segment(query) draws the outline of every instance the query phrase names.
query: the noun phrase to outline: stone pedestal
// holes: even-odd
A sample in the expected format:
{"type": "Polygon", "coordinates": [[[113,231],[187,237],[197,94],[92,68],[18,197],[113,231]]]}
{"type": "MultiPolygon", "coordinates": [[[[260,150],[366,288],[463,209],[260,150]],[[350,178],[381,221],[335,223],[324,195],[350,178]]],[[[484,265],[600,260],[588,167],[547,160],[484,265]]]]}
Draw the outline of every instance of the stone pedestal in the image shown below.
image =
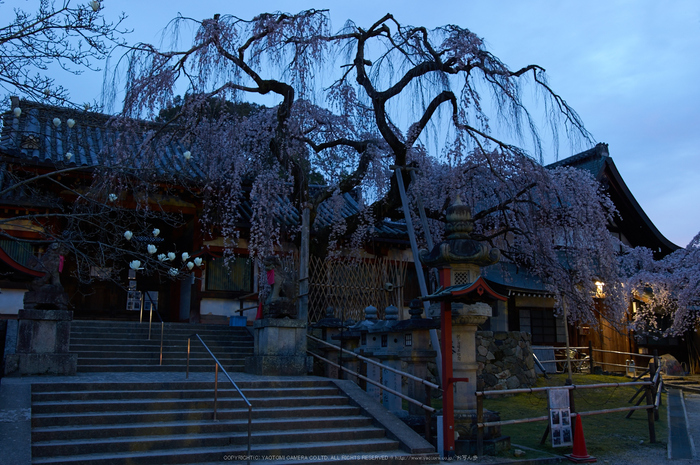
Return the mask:
{"type": "Polygon", "coordinates": [[[455,385],[454,405],[455,415],[462,413],[467,413],[476,409],[476,394],[478,364],[476,358],[476,336],[477,326],[485,322],[492,313],[491,307],[483,302],[469,305],[455,305],[452,312],[453,346],[453,376],[457,379],[469,378],[468,382],[459,381],[455,385]]]}
{"type": "Polygon", "coordinates": [[[309,370],[308,358],[306,352],[307,343],[306,336],[306,322],[286,318],[280,319],[265,318],[254,322],[254,355],[246,359],[245,369],[247,373],[259,375],[282,376],[306,375],[309,370]]]}
{"type": "MultiPolygon", "coordinates": [[[[401,359],[406,365],[406,372],[422,379],[428,379],[429,375],[428,368],[428,362],[434,362],[436,355],[436,350],[415,350],[402,352],[401,359]]],[[[426,386],[421,383],[413,381],[409,381],[406,386],[406,394],[410,397],[417,400],[426,405],[430,405],[431,400],[427,394],[426,386]]],[[[425,411],[419,406],[408,402],[409,414],[420,416],[424,415],[425,411]]]]}
{"type": "Polygon", "coordinates": [[[54,284],[46,284],[39,286],[30,286],[30,290],[24,294],[23,306],[25,310],[39,309],[44,310],[66,310],[69,304],[68,297],[66,293],[60,285],[54,284]]]}
{"type": "MultiPolygon", "coordinates": [[[[388,410],[398,416],[402,416],[405,412],[403,411],[401,398],[385,390],[382,390],[382,404],[388,410]]],[[[382,385],[396,392],[402,392],[402,380],[400,375],[390,370],[382,368],[382,385]]],[[[388,357],[386,358],[380,359],[382,364],[389,366],[394,369],[400,369],[401,365],[400,359],[397,357],[388,357]]]]}
{"type": "Polygon", "coordinates": [[[60,310],[23,309],[18,312],[18,320],[15,353],[8,353],[5,357],[5,374],[32,375],[44,374],[61,375],[75,375],[77,368],[77,354],[69,354],[70,329],[73,311],[60,310]]]}

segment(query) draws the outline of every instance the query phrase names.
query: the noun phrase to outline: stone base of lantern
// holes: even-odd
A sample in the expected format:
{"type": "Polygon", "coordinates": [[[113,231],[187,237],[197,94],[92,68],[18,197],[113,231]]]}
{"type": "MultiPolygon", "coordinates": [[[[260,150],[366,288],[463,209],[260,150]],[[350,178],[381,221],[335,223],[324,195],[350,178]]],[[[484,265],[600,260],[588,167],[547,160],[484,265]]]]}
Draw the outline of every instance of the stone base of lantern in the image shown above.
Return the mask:
{"type": "MultiPolygon", "coordinates": [[[[477,412],[475,411],[455,411],[455,429],[460,436],[455,442],[455,447],[456,455],[475,455],[477,452],[477,412]]],[[[500,426],[493,426],[484,429],[484,453],[488,455],[495,455],[501,452],[510,450],[510,436],[502,436],[500,426]]],[[[484,421],[489,422],[500,421],[500,413],[487,410],[484,410],[484,421]]]]}

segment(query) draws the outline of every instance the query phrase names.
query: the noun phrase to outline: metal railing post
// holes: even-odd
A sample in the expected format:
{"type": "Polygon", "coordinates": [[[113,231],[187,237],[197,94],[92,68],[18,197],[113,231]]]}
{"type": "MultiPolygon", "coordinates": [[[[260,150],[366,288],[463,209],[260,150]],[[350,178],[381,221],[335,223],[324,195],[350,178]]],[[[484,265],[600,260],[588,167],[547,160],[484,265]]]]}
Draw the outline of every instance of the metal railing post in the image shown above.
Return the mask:
{"type": "Polygon", "coordinates": [[[218,363],[215,363],[215,375],[214,396],[214,406],[213,419],[216,420],[217,410],[218,385],[218,363]]]}
{"type": "MultiPolygon", "coordinates": [[[[431,435],[432,417],[430,410],[425,410],[425,420],[426,424],[425,427],[425,437],[428,442],[431,442],[431,438],[432,434],[431,435]]],[[[432,395],[431,394],[431,386],[425,385],[426,400],[426,404],[432,406],[431,399],[432,395]]]]}
{"type": "Polygon", "coordinates": [[[142,323],[142,316],[144,307],[144,303],[145,297],[143,293],[141,293],[140,306],[140,314],[139,323],[142,323]]]}
{"type": "Polygon", "coordinates": [[[484,429],[483,424],[484,420],[483,403],[483,396],[477,396],[477,423],[478,427],[477,432],[477,456],[483,456],[484,452],[484,442],[483,444],[484,436],[484,429]]]}
{"type": "Polygon", "coordinates": [[[190,351],[190,338],[188,338],[187,341],[187,352],[186,371],[186,379],[188,379],[189,371],[190,351]]]}
{"type": "Polygon", "coordinates": [[[163,366],[162,365],[163,355],[163,347],[164,327],[164,323],[165,322],[161,321],[161,327],[160,354],[160,358],[159,365],[163,366]]]}
{"type": "Polygon", "coordinates": [[[148,336],[148,340],[151,340],[151,327],[153,310],[151,305],[151,308],[149,314],[149,327],[148,336]]]}
{"type": "Polygon", "coordinates": [[[251,452],[251,434],[252,412],[252,406],[248,404],[248,434],[247,455],[247,461],[248,465],[250,464],[251,452]]]}
{"type": "Polygon", "coordinates": [[[190,344],[191,337],[196,337],[215,362],[215,374],[214,397],[214,408],[213,417],[216,421],[218,396],[218,372],[220,368],[223,373],[238,393],[247,406],[248,408],[248,458],[247,463],[250,464],[250,454],[252,429],[251,425],[252,421],[252,405],[231,377],[223,366],[209,348],[204,342],[199,335],[195,333],[188,338],[187,372],[189,372],[189,366],[190,344]]]}

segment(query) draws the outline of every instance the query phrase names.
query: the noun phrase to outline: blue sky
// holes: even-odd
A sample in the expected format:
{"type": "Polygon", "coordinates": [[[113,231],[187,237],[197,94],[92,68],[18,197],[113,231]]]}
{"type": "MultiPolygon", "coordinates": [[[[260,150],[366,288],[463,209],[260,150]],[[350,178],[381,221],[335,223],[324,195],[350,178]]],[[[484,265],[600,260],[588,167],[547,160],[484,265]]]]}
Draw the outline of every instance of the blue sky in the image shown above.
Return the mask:
{"type": "MultiPolygon", "coordinates": [[[[659,2],[647,0],[621,1],[608,0],[572,1],[513,0],[505,1],[412,1],[284,1],[262,0],[252,2],[202,0],[198,2],[176,0],[164,1],[104,0],[105,13],[108,17],[122,11],[128,15],[127,26],[135,30],[127,40],[158,43],[162,29],[178,13],[198,19],[208,18],[218,13],[250,18],[261,12],[280,11],[294,12],[311,8],[330,9],[333,29],[338,30],[348,18],[366,27],[389,11],[402,23],[432,27],[452,23],[468,28],[485,39],[489,50],[513,69],[534,63],[547,69],[550,84],[579,114],[596,141],[608,143],[610,153],[629,188],[646,213],[666,238],[684,247],[700,229],[700,4],[697,0],[659,2]]],[[[66,79],[65,83],[76,101],[100,100],[102,76],[96,73],[66,79]]],[[[0,11],[16,6],[31,10],[38,1],[7,0],[0,11]]],[[[562,158],[573,154],[567,145],[558,154],[562,158]]],[[[574,152],[589,148],[580,146],[574,152]]]]}

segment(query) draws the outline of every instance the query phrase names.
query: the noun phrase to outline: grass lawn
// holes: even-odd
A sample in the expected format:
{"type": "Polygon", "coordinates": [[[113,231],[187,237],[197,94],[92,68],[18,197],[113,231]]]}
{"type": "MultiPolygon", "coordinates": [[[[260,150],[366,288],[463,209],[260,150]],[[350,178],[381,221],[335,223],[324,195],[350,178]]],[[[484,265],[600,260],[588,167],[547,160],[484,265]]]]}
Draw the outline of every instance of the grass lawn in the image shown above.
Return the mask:
{"type": "MultiPolygon", "coordinates": [[[[628,448],[665,448],[667,440],[666,407],[666,397],[663,393],[659,413],[659,421],[655,422],[656,444],[650,444],[647,414],[645,410],[636,411],[629,420],[625,418],[628,412],[619,412],[587,416],[582,416],[582,423],[588,453],[593,456],[605,454],[628,448]]],[[[548,408],[546,392],[537,392],[509,396],[490,397],[484,400],[484,408],[501,413],[501,420],[543,416],[548,414],[548,408]]],[[[573,390],[576,411],[582,412],[617,408],[632,405],[627,402],[635,393],[639,386],[622,386],[618,387],[573,390]]],[[[567,454],[573,452],[571,447],[552,447],[549,436],[544,445],[539,445],[547,425],[545,421],[536,422],[502,426],[502,434],[511,436],[511,443],[555,454],[567,454]]],[[[578,374],[573,374],[573,385],[628,382],[632,379],[619,376],[578,374]]],[[[550,379],[538,378],[537,387],[552,386],[564,386],[567,375],[550,375],[550,379]]]]}

